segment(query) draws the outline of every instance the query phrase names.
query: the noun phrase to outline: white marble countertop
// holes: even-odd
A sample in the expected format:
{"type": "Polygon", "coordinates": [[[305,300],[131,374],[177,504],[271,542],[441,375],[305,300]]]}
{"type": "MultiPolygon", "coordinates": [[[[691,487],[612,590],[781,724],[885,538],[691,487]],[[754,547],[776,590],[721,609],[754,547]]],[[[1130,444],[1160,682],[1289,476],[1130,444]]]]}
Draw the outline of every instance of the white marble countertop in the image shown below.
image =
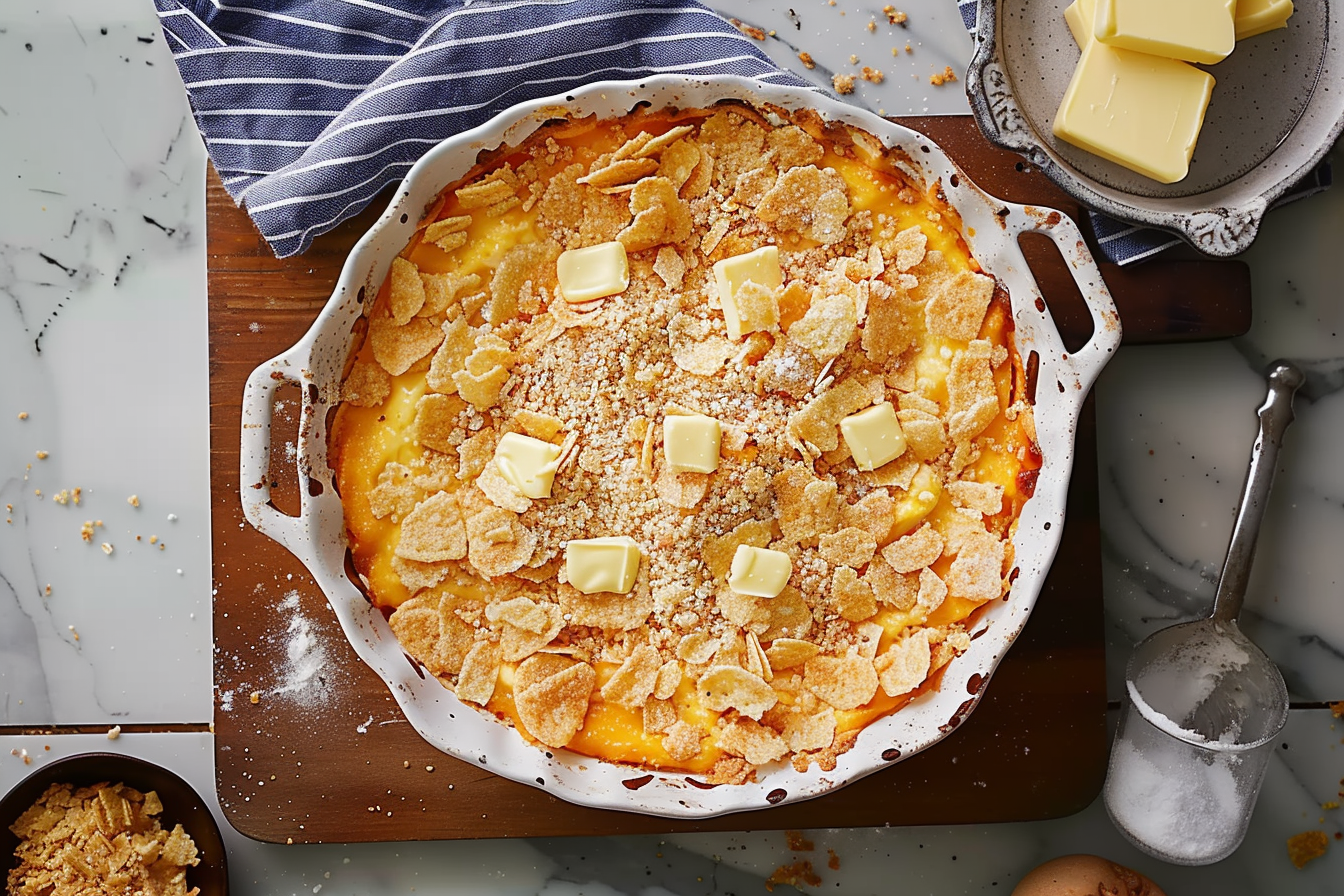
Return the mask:
{"type": "MultiPolygon", "coordinates": [[[[212,711],[203,150],[149,0],[18,0],[0,6],[0,498],[6,522],[0,525],[0,793],[38,762],[87,749],[115,749],[157,760],[181,773],[214,803],[213,746],[208,732],[128,733],[115,742],[98,735],[24,733],[53,726],[121,724],[136,732],[210,721],[212,711]]],[[[1206,869],[1175,868],[1139,855],[1118,836],[1098,802],[1077,817],[1033,824],[809,832],[817,850],[795,856],[780,833],[466,843],[282,847],[253,843],[225,827],[236,892],[247,894],[440,892],[689,894],[759,892],[765,876],[782,863],[810,858],[823,881],[814,890],[932,893],[1007,893],[1026,869],[1057,854],[1092,851],[1135,866],[1176,893],[1336,893],[1344,873],[1344,842],[1300,872],[1289,865],[1283,841],[1303,829],[1342,830],[1340,810],[1323,810],[1344,777],[1344,726],[1320,705],[1344,698],[1344,480],[1344,315],[1329,260],[1344,241],[1344,195],[1337,189],[1271,214],[1249,254],[1257,314],[1250,334],[1227,343],[1122,349],[1097,385],[1105,602],[1112,697],[1132,644],[1153,630],[1207,612],[1241,486],[1262,388],[1259,371],[1272,357],[1292,357],[1310,373],[1285,445],[1244,616],[1246,631],[1281,665],[1297,705],[1277,751],[1247,841],[1232,858],[1206,869]],[[827,848],[841,858],[838,871],[827,867],[827,848]]],[[[799,49],[815,56],[817,81],[870,64],[887,75],[881,85],[860,81],[852,100],[885,114],[958,114],[967,109],[959,84],[930,87],[928,74],[964,65],[971,49],[952,0],[907,2],[908,28],[890,26],[876,3],[816,0],[723,0],[720,9],[771,32],[765,49],[802,74],[799,49]]]]}

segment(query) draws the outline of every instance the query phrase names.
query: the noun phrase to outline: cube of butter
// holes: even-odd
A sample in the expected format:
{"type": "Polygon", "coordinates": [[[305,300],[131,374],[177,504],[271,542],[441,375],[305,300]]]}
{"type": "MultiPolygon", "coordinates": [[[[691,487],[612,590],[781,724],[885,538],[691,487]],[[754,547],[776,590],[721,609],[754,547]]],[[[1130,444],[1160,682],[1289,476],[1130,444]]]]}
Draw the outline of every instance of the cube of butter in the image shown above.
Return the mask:
{"type": "Polygon", "coordinates": [[[582,593],[589,594],[602,592],[629,593],[636,579],[641,558],[639,545],[627,535],[570,540],[566,547],[566,573],[569,584],[582,593]]]}
{"type": "Polygon", "coordinates": [[[844,418],[840,424],[841,432],[859,470],[872,471],[899,457],[906,449],[906,440],[891,402],[884,402],[866,410],[844,418]]]}
{"type": "Polygon", "coordinates": [[[1231,52],[1235,45],[1234,18],[1238,0],[1096,0],[1094,31],[1096,39],[1110,46],[1184,61],[1210,64],[1219,62],[1231,52]]]}
{"type": "Polygon", "coordinates": [[[1094,40],[1084,44],[1082,55],[1053,122],[1054,135],[1072,144],[1160,182],[1173,183],[1185,178],[1214,85],[1212,76],[1184,62],[1112,47],[1094,40]]]}
{"type": "Polygon", "coordinates": [[[749,253],[720,260],[713,265],[719,296],[729,337],[739,341],[745,334],[768,328],[778,322],[778,308],[776,304],[773,321],[767,320],[768,311],[761,307],[764,303],[752,303],[746,307],[739,301],[738,294],[744,284],[749,281],[772,291],[781,285],[783,279],[776,246],[767,246],[749,253]]]}
{"type": "Polygon", "coordinates": [[[791,574],[791,558],[787,553],[770,549],[739,545],[731,563],[728,584],[731,589],[740,594],[768,598],[776,597],[785,587],[791,574]]]}
{"type": "Polygon", "coordinates": [[[627,253],[623,244],[617,240],[583,248],[567,250],[561,253],[557,261],[557,274],[561,293],[566,302],[579,303],[618,294],[624,291],[629,285],[629,270],[627,253]]]}
{"type": "Polygon", "coordinates": [[[668,469],[674,473],[685,472],[711,473],[718,469],[721,440],[721,427],[719,421],[709,416],[697,414],[693,415],[667,415],[664,420],[664,451],[668,469]]]}
{"type": "Polygon", "coordinates": [[[1238,0],[1234,21],[1235,37],[1238,41],[1273,30],[1286,27],[1287,21],[1294,11],[1292,0],[1238,0]]]}
{"type": "Polygon", "coordinates": [[[517,433],[509,432],[500,439],[494,455],[494,461],[501,476],[511,484],[524,496],[532,499],[549,498],[561,451],[560,447],[544,441],[517,433]]]}

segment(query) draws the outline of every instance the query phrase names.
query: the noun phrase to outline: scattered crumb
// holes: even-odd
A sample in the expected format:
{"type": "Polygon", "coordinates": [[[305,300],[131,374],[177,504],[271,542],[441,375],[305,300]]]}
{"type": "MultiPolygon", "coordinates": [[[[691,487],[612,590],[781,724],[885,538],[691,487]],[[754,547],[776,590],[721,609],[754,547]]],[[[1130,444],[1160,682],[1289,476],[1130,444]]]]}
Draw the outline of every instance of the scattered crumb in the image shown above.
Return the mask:
{"type": "Polygon", "coordinates": [[[112,544],[107,542],[101,543],[101,548],[105,554],[110,556],[114,552],[114,548],[112,544]]]}
{"type": "Polygon", "coordinates": [[[905,45],[904,49],[907,54],[913,54],[913,47],[908,41],[905,45]]]}
{"type": "Polygon", "coordinates": [[[942,73],[936,73],[930,76],[929,81],[933,86],[941,86],[947,83],[958,81],[957,77],[951,66],[946,66],[942,73]]]}
{"type": "Polygon", "coordinates": [[[858,56],[855,54],[851,54],[850,59],[850,64],[857,64],[859,60],[858,56]]]}
{"type": "Polygon", "coordinates": [[[1344,701],[1339,701],[1328,704],[1334,718],[1344,718],[1344,701]]]}
{"type": "Polygon", "coordinates": [[[50,596],[52,592],[52,587],[50,584],[46,584],[44,591],[44,596],[50,596]]]}
{"type": "Polygon", "coordinates": [[[801,831],[793,830],[786,830],[785,833],[789,849],[794,852],[815,850],[814,843],[806,838],[801,831]]]}
{"type": "Polygon", "coordinates": [[[845,95],[853,93],[855,84],[855,76],[848,74],[840,74],[838,73],[833,76],[832,80],[834,88],[839,94],[845,95]]]}
{"type": "Polygon", "coordinates": [[[79,634],[73,625],[68,625],[67,628],[71,632],[73,639],[77,642],[81,639],[79,634]]]}
{"type": "Polygon", "coordinates": [[[107,730],[107,739],[112,740],[118,739],[121,735],[122,729],[120,725],[115,725],[107,730]]]}
{"type": "Polygon", "coordinates": [[[250,703],[254,704],[258,704],[260,701],[260,691],[252,691],[249,697],[250,703]]]}
{"type": "Polygon", "coordinates": [[[739,31],[751,38],[758,41],[763,41],[766,37],[766,32],[761,28],[747,24],[735,18],[729,20],[739,31]]]}
{"type": "Polygon", "coordinates": [[[37,450],[36,455],[37,459],[42,460],[46,460],[49,456],[49,452],[42,450],[37,450]]]}
{"type": "Polygon", "coordinates": [[[425,765],[425,771],[429,773],[434,772],[435,768],[433,765],[425,765]]]}
{"type": "Polygon", "coordinates": [[[828,848],[828,860],[827,864],[830,869],[835,870],[839,870],[841,866],[840,858],[833,849],[828,848]]]}
{"type": "Polygon", "coordinates": [[[1290,837],[1287,841],[1288,856],[1296,868],[1301,869],[1310,861],[1325,855],[1329,841],[1323,831],[1306,831],[1290,837]]]}
{"type": "Polygon", "coordinates": [[[1340,802],[1336,800],[1332,800],[1326,802],[1322,804],[1322,808],[1326,810],[1332,810],[1340,808],[1340,802]]]}
{"type": "Polygon", "coordinates": [[[887,17],[890,24],[907,27],[908,16],[905,12],[897,10],[891,5],[885,5],[882,11],[887,17]]]}
{"type": "Polygon", "coordinates": [[[803,51],[798,54],[798,57],[804,66],[809,70],[815,68],[815,62],[810,53],[803,51]]]}
{"type": "Polygon", "coordinates": [[[151,535],[149,540],[151,544],[155,544],[159,541],[157,535],[151,535]]]}
{"type": "Polygon", "coordinates": [[[767,890],[773,892],[775,885],[781,884],[795,886],[802,884],[813,886],[819,886],[822,882],[821,878],[816,874],[810,861],[804,860],[800,862],[782,865],[774,870],[764,884],[767,890]]]}
{"type": "Polygon", "coordinates": [[[877,28],[876,20],[871,20],[867,23],[866,27],[869,32],[875,32],[877,28]]]}
{"type": "Polygon", "coordinates": [[[19,412],[17,416],[19,420],[26,420],[29,416],[28,412],[24,411],[25,412],[19,412]]]}
{"type": "Polygon", "coordinates": [[[872,83],[878,84],[882,83],[885,77],[884,73],[880,70],[865,66],[861,69],[861,75],[863,79],[872,83]]]}
{"type": "Polygon", "coordinates": [[[31,764],[31,758],[26,749],[11,749],[11,755],[22,759],[25,765],[31,764]]]}
{"type": "Polygon", "coordinates": [[[78,506],[81,502],[82,488],[76,486],[71,493],[71,498],[74,504],[78,506]]]}
{"type": "Polygon", "coordinates": [[[137,495],[133,494],[127,498],[127,503],[134,507],[140,507],[140,501],[137,495]]]}

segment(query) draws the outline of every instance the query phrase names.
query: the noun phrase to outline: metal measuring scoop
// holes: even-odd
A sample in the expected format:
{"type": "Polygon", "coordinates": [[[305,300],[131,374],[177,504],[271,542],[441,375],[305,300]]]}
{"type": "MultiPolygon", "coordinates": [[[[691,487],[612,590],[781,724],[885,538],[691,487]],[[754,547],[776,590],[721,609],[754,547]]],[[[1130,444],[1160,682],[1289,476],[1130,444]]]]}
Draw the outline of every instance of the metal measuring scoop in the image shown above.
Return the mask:
{"type": "Polygon", "coordinates": [[[1107,809],[1120,830],[1140,848],[1169,862],[1205,865],[1230,855],[1243,838],[1275,738],[1288,718],[1288,694],[1281,674],[1272,661],[1240,631],[1237,623],[1284,432],[1293,418],[1292,398],[1305,379],[1300,370],[1288,361],[1275,361],[1267,370],[1268,394],[1258,413],[1260,424],[1237,516],[1210,617],[1157,631],[1137,646],[1126,670],[1127,700],[1112,752],[1105,793],[1107,809]]]}

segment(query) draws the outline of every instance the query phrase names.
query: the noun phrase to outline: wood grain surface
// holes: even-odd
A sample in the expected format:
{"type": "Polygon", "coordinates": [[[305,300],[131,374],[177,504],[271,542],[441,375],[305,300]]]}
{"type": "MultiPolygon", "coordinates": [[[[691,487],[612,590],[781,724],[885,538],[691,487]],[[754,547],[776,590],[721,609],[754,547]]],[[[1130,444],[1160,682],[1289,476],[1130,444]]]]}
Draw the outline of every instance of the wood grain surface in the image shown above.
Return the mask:
{"type": "MultiPolygon", "coordinates": [[[[231,823],[248,837],[277,842],[404,840],[1019,821],[1063,816],[1081,810],[1097,795],[1104,776],[1107,748],[1094,413],[1090,401],[1081,422],[1062,546],[1028,626],[1000,666],[975,713],[939,745],[847,787],[813,801],[697,822],[581,808],[492,774],[487,766],[457,761],[427,745],[403,719],[386,686],[355,656],[316,585],[296,558],[243,522],[238,487],[242,383],[254,367],[291,346],[311,324],[329,296],[347,253],[388,201],[382,196],[362,215],[316,241],[309,253],[285,260],[276,259],[211,171],[207,195],[216,710],[216,770],[219,799],[231,823]],[[296,674],[287,649],[307,638],[326,661],[303,688],[284,694],[277,685],[296,674]]],[[[1121,311],[1127,343],[1222,338],[1245,331],[1250,321],[1249,278],[1241,262],[1158,260],[1133,270],[1103,268],[1121,311]]],[[[985,190],[1013,201],[1053,206],[1077,218],[1078,206],[1012,155],[990,148],[967,117],[901,120],[939,142],[985,190]]],[[[1071,279],[1052,245],[1026,246],[1044,293],[1068,340],[1084,339],[1090,326],[1071,279]]],[[[293,470],[273,466],[277,498],[294,487],[293,470]]]]}

